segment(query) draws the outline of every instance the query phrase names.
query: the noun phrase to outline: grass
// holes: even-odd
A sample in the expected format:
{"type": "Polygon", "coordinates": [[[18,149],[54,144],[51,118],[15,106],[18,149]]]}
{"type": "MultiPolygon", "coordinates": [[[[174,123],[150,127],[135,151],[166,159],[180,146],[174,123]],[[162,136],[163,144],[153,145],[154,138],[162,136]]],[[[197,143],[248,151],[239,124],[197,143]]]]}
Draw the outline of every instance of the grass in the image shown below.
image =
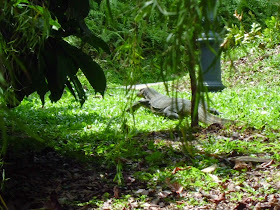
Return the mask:
{"type": "MultiPolygon", "coordinates": [[[[19,107],[13,110],[13,115],[25,123],[28,128],[45,140],[45,144],[55,148],[63,154],[96,164],[111,170],[113,165],[116,176],[114,182],[124,181],[122,174],[129,174],[147,189],[153,189],[148,195],[132,192],[126,192],[118,199],[112,197],[111,204],[115,209],[127,206],[132,203],[137,203],[138,207],[144,206],[151,198],[150,194],[177,192],[178,196],[162,195],[161,200],[166,203],[168,202],[178,207],[190,205],[196,206],[209,204],[209,199],[204,199],[206,194],[214,191],[225,192],[225,183],[230,183],[243,189],[230,193],[230,200],[234,202],[241,202],[244,195],[249,196],[254,196],[259,200],[263,194],[274,194],[277,190],[274,184],[279,180],[279,176],[273,181],[267,182],[266,188],[258,188],[241,184],[249,177],[245,170],[241,171],[235,170],[224,160],[230,155],[249,155],[267,157],[280,161],[279,126],[280,108],[279,83],[280,79],[278,67],[279,63],[279,55],[271,50],[271,55],[263,59],[264,51],[244,56],[244,50],[236,48],[232,53],[232,57],[235,57],[235,69],[230,69],[230,61],[223,57],[223,83],[228,87],[219,93],[209,93],[213,107],[217,109],[222,113],[222,117],[239,121],[238,125],[225,128],[216,132],[208,132],[206,126],[196,134],[196,140],[192,140],[188,134],[184,139],[178,129],[186,128],[178,125],[178,121],[169,120],[153,114],[141,107],[134,115],[124,112],[131,102],[137,100],[133,92],[127,95],[125,89],[109,87],[104,98],[96,97],[92,90],[88,88],[88,99],[82,107],[74,99],[69,92],[65,92],[61,100],[56,103],[52,103],[47,99],[43,109],[38,96],[34,94],[24,100],[19,107]],[[215,164],[219,166],[211,173],[205,173],[200,170],[215,164]],[[194,199],[197,192],[202,193],[202,199],[194,199]],[[220,180],[215,180],[213,175],[220,180]]],[[[78,206],[89,205],[102,206],[111,198],[111,194],[107,194],[100,198],[94,198],[86,203],[80,202],[78,206]]],[[[184,87],[184,91],[179,93],[179,97],[190,98],[189,89],[184,87]]],[[[16,133],[19,129],[11,123],[9,128],[11,133],[16,133]]],[[[17,137],[10,137],[10,143],[19,141],[17,137]]],[[[158,90],[164,93],[164,87],[158,86],[158,90]]],[[[188,125],[188,119],[183,122],[183,125],[188,125]]]]}

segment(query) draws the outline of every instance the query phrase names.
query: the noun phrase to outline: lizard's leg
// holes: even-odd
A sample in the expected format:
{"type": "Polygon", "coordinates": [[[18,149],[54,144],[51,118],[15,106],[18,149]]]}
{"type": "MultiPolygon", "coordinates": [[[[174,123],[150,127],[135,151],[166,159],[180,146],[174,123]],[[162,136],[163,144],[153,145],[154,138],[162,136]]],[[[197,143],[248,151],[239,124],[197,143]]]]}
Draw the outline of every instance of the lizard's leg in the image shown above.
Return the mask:
{"type": "Polygon", "coordinates": [[[150,108],[150,101],[147,99],[140,99],[140,100],[136,102],[130,107],[126,110],[126,112],[130,112],[132,113],[137,110],[142,106],[144,106],[150,108]]]}
{"type": "Polygon", "coordinates": [[[217,110],[213,108],[208,108],[208,111],[213,114],[216,115],[220,115],[221,113],[217,110]]]}
{"type": "Polygon", "coordinates": [[[217,110],[213,108],[209,108],[208,104],[205,102],[204,101],[204,106],[201,102],[200,105],[201,105],[203,109],[205,109],[210,113],[216,115],[220,115],[221,113],[217,110]]]}
{"type": "Polygon", "coordinates": [[[167,118],[172,119],[178,119],[180,118],[178,114],[178,113],[175,112],[173,107],[171,106],[166,107],[163,111],[164,114],[167,118]]]}

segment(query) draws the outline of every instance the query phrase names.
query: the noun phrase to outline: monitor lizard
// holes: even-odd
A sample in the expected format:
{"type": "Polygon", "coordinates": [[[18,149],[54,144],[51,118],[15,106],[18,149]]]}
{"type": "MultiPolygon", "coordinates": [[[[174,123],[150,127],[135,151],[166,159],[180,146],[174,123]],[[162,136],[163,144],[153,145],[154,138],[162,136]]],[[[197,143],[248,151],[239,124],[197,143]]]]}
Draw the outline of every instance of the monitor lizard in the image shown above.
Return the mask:
{"type": "MultiPolygon", "coordinates": [[[[170,119],[178,119],[181,117],[185,117],[191,115],[191,101],[186,99],[169,97],[165,95],[159,93],[152,88],[143,88],[138,92],[137,96],[144,98],[136,102],[129,108],[125,111],[134,112],[142,106],[148,108],[153,112],[164,116],[170,119]]],[[[234,121],[226,119],[221,118],[210,113],[211,112],[216,114],[220,113],[214,109],[209,109],[205,106],[200,103],[198,109],[198,117],[199,121],[208,124],[218,123],[223,125],[230,123],[234,123],[234,121]]]]}

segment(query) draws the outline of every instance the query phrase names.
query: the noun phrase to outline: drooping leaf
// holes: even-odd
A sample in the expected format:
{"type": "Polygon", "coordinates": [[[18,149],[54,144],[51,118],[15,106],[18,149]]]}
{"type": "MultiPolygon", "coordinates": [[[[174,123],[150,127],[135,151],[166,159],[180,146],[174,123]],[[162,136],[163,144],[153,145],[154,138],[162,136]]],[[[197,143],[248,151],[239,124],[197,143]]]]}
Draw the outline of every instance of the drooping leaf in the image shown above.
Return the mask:
{"type": "MultiPolygon", "coordinates": [[[[12,58],[9,65],[5,65],[7,72],[3,75],[4,79],[8,78],[8,82],[5,88],[12,86],[13,97],[19,101],[14,106],[18,105],[24,97],[29,95],[33,92],[37,91],[43,104],[46,93],[50,91],[50,99],[54,102],[58,101],[62,96],[64,88],[67,86],[74,97],[78,99],[83,103],[85,99],[85,94],[81,84],[78,78],[74,76],[80,67],[83,71],[95,90],[103,94],[106,86],[106,80],[102,69],[88,56],[79,49],[74,47],[66,48],[60,43],[65,43],[62,39],[67,36],[72,35],[80,37],[83,42],[89,42],[93,47],[109,52],[109,48],[104,41],[93,34],[85,24],[84,19],[88,14],[89,10],[89,0],[82,0],[78,1],[74,0],[50,0],[45,2],[39,1],[27,1],[15,3],[7,1],[6,6],[9,10],[3,10],[3,17],[0,18],[1,32],[1,47],[7,48],[5,43],[9,43],[13,50],[7,51],[7,57],[12,58]],[[15,12],[11,14],[12,9],[15,12]],[[17,56],[14,59],[13,55],[17,56]],[[16,59],[19,58],[19,63],[16,59]],[[14,8],[18,9],[17,12],[14,8]]],[[[98,4],[101,1],[97,0],[98,4]]]]}
{"type": "Polygon", "coordinates": [[[106,78],[102,69],[98,64],[91,59],[91,57],[86,54],[84,55],[80,55],[81,62],[80,63],[80,67],[87,79],[90,83],[93,88],[94,88],[96,92],[100,92],[103,96],[106,88],[106,78]]]}
{"type": "Polygon", "coordinates": [[[108,45],[100,38],[94,35],[91,30],[90,31],[84,21],[82,21],[78,24],[80,24],[80,28],[82,29],[84,33],[82,34],[75,34],[75,36],[76,36],[82,40],[82,41],[87,43],[98,50],[100,48],[106,52],[106,53],[110,53],[110,50],[108,45]]]}
{"type": "Polygon", "coordinates": [[[43,106],[45,102],[45,95],[49,90],[48,85],[46,81],[45,76],[44,76],[47,69],[44,59],[43,60],[42,56],[39,56],[39,60],[37,72],[35,68],[35,70],[33,70],[32,79],[32,84],[34,88],[37,92],[40,97],[42,104],[43,106]]]}
{"type": "MultiPolygon", "coordinates": [[[[58,72],[61,76],[61,78],[71,77],[75,75],[77,75],[76,74],[78,70],[78,66],[72,61],[72,57],[64,50],[63,46],[60,45],[60,41],[59,44],[58,42],[59,46],[56,47],[57,57],[57,66],[58,72]]],[[[66,80],[66,78],[64,82],[65,84],[66,80]]]]}
{"type": "Polygon", "coordinates": [[[77,97],[73,88],[69,80],[66,82],[66,85],[69,90],[76,100],[77,100],[77,97]]]}
{"type": "Polygon", "coordinates": [[[78,95],[78,96],[81,106],[83,105],[86,99],[86,96],[82,85],[76,75],[72,76],[70,79],[71,81],[74,85],[76,91],[78,95]]]}
{"type": "Polygon", "coordinates": [[[100,48],[106,52],[106,53],[110,53],[110,51],[109,47],[106,43],[105,41],[104,41],[100,38],[92,34],[90,35],[83,35],[77,34],[76,36],[82,40],[82,41],[87,43],[89,44],[96,49],[99,50],[99,48],[100,48]]]}
{"type": "Polygon", "coordinates": [[[103,95],[105,91],[106,87],[106,79],[103,71],[99,65],[95,62],[94,62],[90,56],[64,41],[63,40],[62,45],[67,53],[71,56],[73,61],[74,61],[75,65],[81,69],[93,88],[94,88],[96,92],[100,92],[103,95]]]}
{"type": "Polygon", "coordinates": [[[58,70],[57,52],[56,49],[57,41],[52,39],[50,39],[46,44],[44,50],[42,53],[45,62],[47,67],[47,70],[45,74],[47,81],[49,89],[51,93],[49,97],[51,101],[55,102],[59,100],[62,96],[65,85],[64,85],[66,81],[66,75],[61,74],[58,70]]]}
{"type": "Polygon", "coordinates": [[[63,41],[58,41],[51,39],[46,47],[45,59],[49,67],[46,71],[46,77],[48,82],[50,93],[51,91],[50,99],[55,102],[59,100],[62,95],[66,84],[75,98],[76,96],[72,87],[69,83],[68,78],[70,78],[74,85],[74,88],[78,94],[79,100],[83,105],[85,99],[85,95],[83,91],[82,86],[78,80],[75,76],[77,72],[79,67],[75,61],[73,61],[73,57],[71,56],[71,52],[64,50],[66,49],[62,46],[67,43],[63,41]]]}
{"type": "Polygon", "coordinates": [[[59,44],[57,56],[58,66],[58,71],[62,76],[62,78],[66,78],[66,79],[65,83],[63,80],[63,82],[68,88],[74,97],[77,99],[75,92],[76,91],[78,96],[79,102],[80,102],[82,106],[86,99],[86,96],[83,88],[82,85],[76,75],[77,71],[78,71],[79,67],[76,62],[73,62],[71,54],[71,52],[66,52],[64,48],[63,49],[63,44],[67,44],[66,43],[62,41],[57,44],[59,44]],[[74,85],[74,89],[72,86],[70,82],[69,83],[69,79],[74,85]]]}
{"type": "Polygon", "coordinates": [[[32,72],[28,69],[32,69],[36,68],[34,67],[35,57],[31,55],[33,54],[29,54],[24,56],[20,56],[14,55],[12,60],[14,61],[13,66],[14,64],[13,70],[10,69],[8,73],[11,77],[11,84],[13,88],[13,94],[11,94],[15,96],[15,103],[11,104],[11,107],[16,106],[21,102],[24,97],[30,95],[33,91],[34,93],[34,88],[31,86],[32,82],[32,76],[31,78],[32,72]]]}
{"type": "Polygon", "coordinates": [[[89,4],[89,0],[78,0],[80,1],[74,0],[68,0],[68,9],[70,17],[75,19],[79,21],[84,19],[88,15],[90,8],[89,4]]]}

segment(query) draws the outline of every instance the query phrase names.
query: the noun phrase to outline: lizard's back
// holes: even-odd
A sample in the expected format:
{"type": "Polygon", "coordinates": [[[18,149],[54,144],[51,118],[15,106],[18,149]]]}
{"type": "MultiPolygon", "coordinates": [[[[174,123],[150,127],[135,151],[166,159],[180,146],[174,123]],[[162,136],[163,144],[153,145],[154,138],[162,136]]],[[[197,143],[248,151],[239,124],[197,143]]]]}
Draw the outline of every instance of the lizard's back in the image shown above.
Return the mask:
{"type": "MultiPolygon", "coordinates": [[[[146,88],[141,91],[140,90],[142,97],[149,99],[150,105],[153,110],[159,113],[163,114],[167,116],[175,116],[171,113],[174,113],[179,116],[184,117],[191,114],[191,101],[186,99],[178,98],[172,98],[165,95],[159,93],[155,90],[151,88],[146,88]]],[[[207,124],[217,123],[224,124],[228,123],[232,123],[233,121],[225,119],[215,116],[211,114],[207,111],[207,108],[200,104],[199,103],[198,111],[198,115],[199,121],[203,122],[207,124]]]]}

